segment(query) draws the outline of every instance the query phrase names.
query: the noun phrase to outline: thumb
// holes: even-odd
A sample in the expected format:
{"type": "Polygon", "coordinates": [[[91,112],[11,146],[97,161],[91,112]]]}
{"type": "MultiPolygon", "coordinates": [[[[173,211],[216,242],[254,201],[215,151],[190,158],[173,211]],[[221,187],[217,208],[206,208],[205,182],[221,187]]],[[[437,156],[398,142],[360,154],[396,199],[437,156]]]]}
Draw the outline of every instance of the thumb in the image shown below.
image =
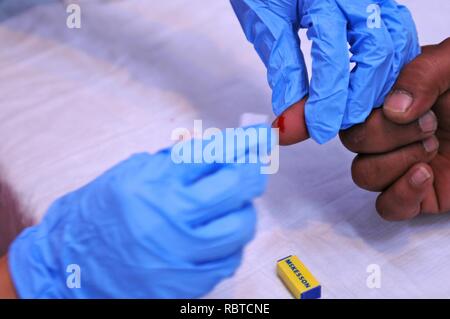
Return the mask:
{"type": "Polygon", "coordinates": [[[385,101],[383,109],[386,116],[392,121],[400,124],[409,123],[417,119],[431,109],[431,108],[440,96],[450,88],[450,38],[437,45],[423,47],[423,53],[406,66],[402,71],[394,86],[392,91],[388,96],[385,101]]]}

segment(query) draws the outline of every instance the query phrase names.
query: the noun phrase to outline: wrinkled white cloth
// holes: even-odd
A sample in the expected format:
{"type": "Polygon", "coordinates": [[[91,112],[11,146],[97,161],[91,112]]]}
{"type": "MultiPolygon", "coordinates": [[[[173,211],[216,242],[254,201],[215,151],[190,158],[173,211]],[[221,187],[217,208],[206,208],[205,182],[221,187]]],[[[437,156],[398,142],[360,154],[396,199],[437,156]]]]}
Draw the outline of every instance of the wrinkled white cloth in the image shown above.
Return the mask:
{"type": "MultiPolygon", "coordinates": [[[[49,204],[58,197],[86,183],[115,163],[135,152],[156,150],[171,144],[170,133],[177,127],[192,128],[194,119],[204,119],[204,125],[222,128],[238,126],[241,113],[271,114],[270,95],[262,63],[246,41],[228,1],[183,0],[155,1],[124,0],[120,1],[79,0],[82,11],[82,29],[67,29],[65,3],[46,1],[36,6],[29,0],[23,10],[15,8],[7,19],[0,14],[0,114],[0,165],[3,179],[10,181],[24,209],[20,216],[0,216],[0,240],[3,251],[18,224],[39,221],[49,204]]],[[[388,223],[378,218],[374,206],[375,194],[360,190],[351,182],[350,167],[352,156],[337,139],[322,147],[312,142],[281,149],[281,167],[279,173],[272,176],[267,193],[257,201],[259,221],[257,235],[246,251],[243,263],[234,277],[225,281],[206,297],[213,298],[291,298],[275,273],[276,260],[291,254],[298,255],[322,284],[323,298],[450,297],[450,215],[421,217],[405,223],[388,223]],[[381,289],[369,289],[367,266],[379,264],[381,272],[381,289]]],[[[409,6],[416,20],[422,44],[436,43],[449,36],[450,22],[444,12],[450,12],[450,1],[402,1],[409,6]]],[[[303,31],[301,35],[308,56],[308,44],[303,31]]]]}

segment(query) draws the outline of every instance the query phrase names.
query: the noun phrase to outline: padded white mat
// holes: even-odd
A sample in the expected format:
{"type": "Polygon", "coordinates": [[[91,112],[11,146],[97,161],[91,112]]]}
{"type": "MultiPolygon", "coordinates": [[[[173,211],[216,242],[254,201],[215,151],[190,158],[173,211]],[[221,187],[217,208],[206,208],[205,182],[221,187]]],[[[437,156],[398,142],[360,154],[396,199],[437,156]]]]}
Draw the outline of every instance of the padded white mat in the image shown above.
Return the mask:
{"type": "MultiPolygon", "coordinates": [[[[20,224],[38,221],[50,203],[59,196],[84,184],[115,163],[135,152],[146,150],[153,151],[170,144],[170,131],[176,127],[192,127],[194,119],[203,119],[207,124],[223,128],[238,125],[240,114],[247,112],[271,115],[270,96],[262,63],[245,39],[228,1],[186,0],[154,1],[128,0],[107,1],[81,0],[82,27],[79,31],[65,28],[66,12],[62,2],[28,1],[25,8],[8,8],[16,14],[6,19],[0,14],[0,155],[1,177],[12,185],[23,208],[22,216],[0,216],[0,247],[4,250],[20,224]]],[[[381,297],[450,297],[450,215],[426,217],[403,223],[387,223],[378,218],[374,208],[375,195],[358,189],[351,181],[350,164],[353,156],[335,140],[322,147],[310,142],[281,150],[281,172],[271,177],[268,193],[258,200],[259,222],[257,235],[246,251],[244,262],[234,277],[222,283],[207,298],[291,298],[275,274],[275,260],[290,254],[297,254],[322,284],[324,298],[381,297]],[[381,289],[369,289],[366,285],[368,264],[381,265],[381,289]]],[[[422,44],[435,43],[449,36],[450,22],[446,14],[450,9],[450,2],[441,0],[403,0],[409,5],[416,19],[422,44]]],[[[305,51],[308,56],[308,45],[305,41],[305,51]]],[[[5,3],[0,0],[0,11],[5,3]]]]}

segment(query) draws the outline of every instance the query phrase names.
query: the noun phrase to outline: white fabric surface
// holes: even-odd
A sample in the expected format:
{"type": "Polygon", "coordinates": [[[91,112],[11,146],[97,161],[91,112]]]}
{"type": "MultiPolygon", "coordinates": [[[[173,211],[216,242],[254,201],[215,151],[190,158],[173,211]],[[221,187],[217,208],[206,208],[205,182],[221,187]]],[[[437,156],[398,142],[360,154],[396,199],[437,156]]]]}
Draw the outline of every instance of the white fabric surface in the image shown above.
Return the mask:
{"type": "MultiPolygon", "coordinates": [[[[12,184],[25,208],[22,216],[0,216],[2,250],[8,243],[8,227],[24,221],[38,222],[50,203],[59,196],[84,184],[118,161],[137,151],[154,151],[170,143],[170,131],[177,127],[192,127],[194,119],[203,119],[207,124],[223,128],[238,125],[240,114],[247,112],[271,115],[270,96],[262,64],[245,39],[228,1],[184,0],[156,1],[123,0],[119,1],[80,0],[82,11],[82,30],[70,30],[65,27],[66,13],[62,2],[49,2],[31,7],[0,23],[0,164],[3,176],[12,184]]],[[[324,298],[383,297],[450,297],[450,215],[421,217],[410,222],[390,223],[380,220],[374,208],[375,195],[358,189],[351,181],[350,164],[353,156],[336,139],[322,147],[310,141],[281,150],[281,172],[271,177],[268,192],[257,202],[259,221],[257,235],[246,251],[244,262],[234,277],[221,283],[207,298],[291,298],[275,274],[276,260],[290,254],[297,254],[322,284],[324,298]],[[381,265],[381,289],[369,289],[366,285],[368,264],[381,265]]],[[[450,21],[445,13],[450,12],[450,2],[441,0],[404,0],[415,16],[422,44],[436,43],[449,36],[450,21]]],[[[302,30],[303,46],[308,57],[309,46],[302,30]]]]}

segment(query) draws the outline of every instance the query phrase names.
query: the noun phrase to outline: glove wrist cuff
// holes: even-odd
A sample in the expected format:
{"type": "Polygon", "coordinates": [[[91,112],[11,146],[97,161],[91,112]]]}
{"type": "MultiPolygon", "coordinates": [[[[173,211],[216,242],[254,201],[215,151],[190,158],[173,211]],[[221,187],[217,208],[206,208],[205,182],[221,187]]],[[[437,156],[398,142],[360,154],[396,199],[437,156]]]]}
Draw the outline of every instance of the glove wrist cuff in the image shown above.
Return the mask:
{"type": "Polygon", "coordinates": [[[25,229],[14,241],[9,248],[8,256],[9,270],[16,289],[17,295],[21,298],[29,299],[34,298],[53,298],[57,297],[54,281],[52,278],[51,272],[48,268],[42,254],[40,246],[44,242],[38,238],[38,231],[36,226],[25,229]]]}

